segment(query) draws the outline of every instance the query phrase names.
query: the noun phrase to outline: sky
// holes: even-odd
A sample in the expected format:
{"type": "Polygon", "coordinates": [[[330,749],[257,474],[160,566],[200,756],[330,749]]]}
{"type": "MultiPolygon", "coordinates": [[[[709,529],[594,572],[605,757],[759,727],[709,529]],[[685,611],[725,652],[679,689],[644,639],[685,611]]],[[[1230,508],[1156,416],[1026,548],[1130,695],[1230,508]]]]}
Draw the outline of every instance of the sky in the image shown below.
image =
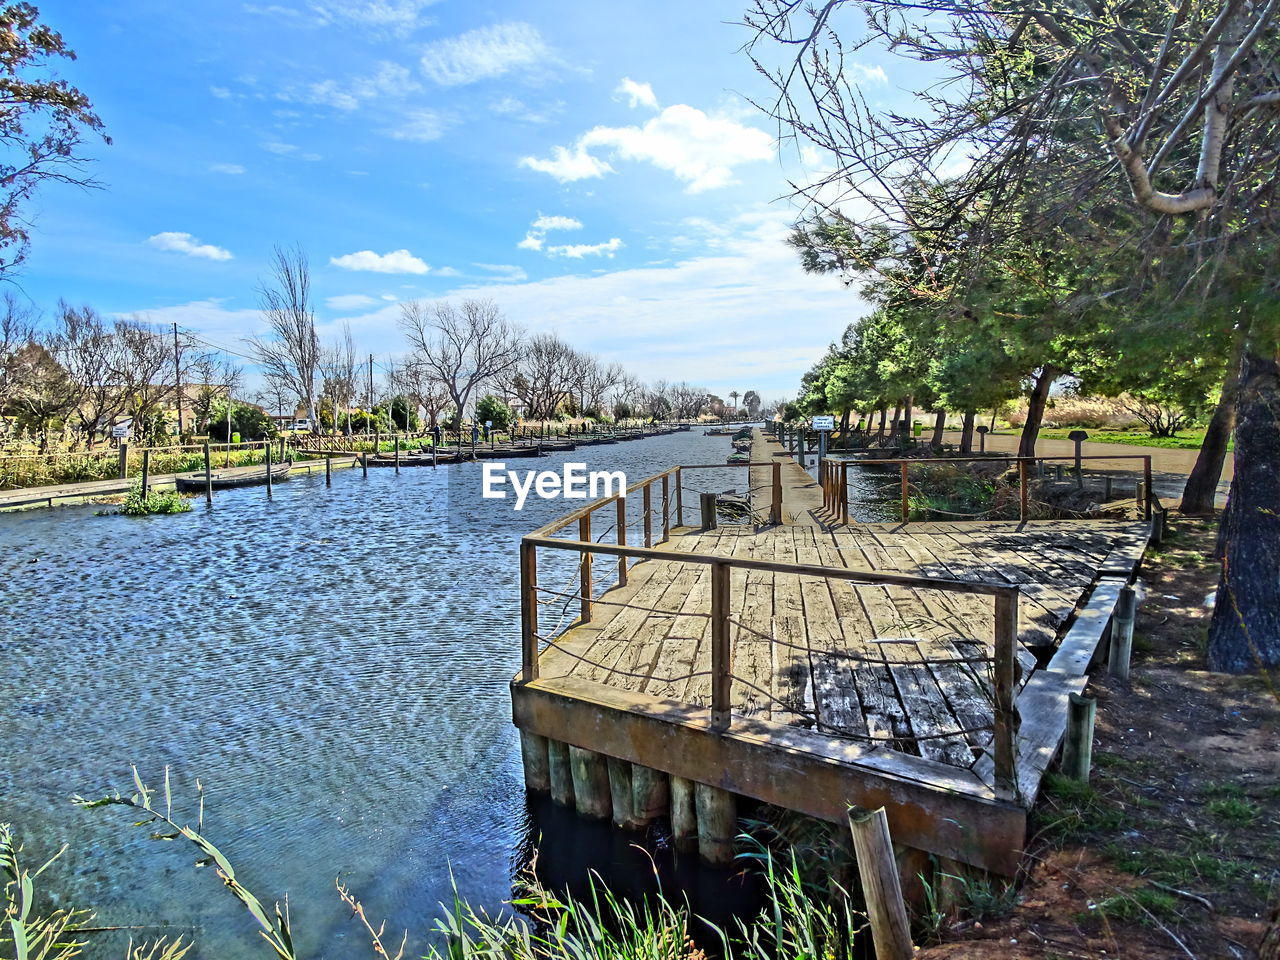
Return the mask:
{"type": "MultiPolygon", "coordinates": [[[[533,332],[553,332],[646,380],[690,380],[722,396],[753,389],[768,399],[794,395],[801,375],[867,306],[837,278],[805,275],[784,241],[797,209],[786,199],[788,179],[803,178],[816,157],[778,149],[772,123],[747,100],[767,93],[745,54],[742,2],[543,0],[537,3],[442,0],[193,0],[179,4],[166,0],[49,0],[39,10],[79,56],[57,70],[90,97],[114,143],[89,145],[95,191],[51,184],[32,201],[32,250],[17,283],[47,317],[59,299],[181,327],[237,353],[261,326],[257,297],[274,245],[298,245],[308,255],[322,339],[349,323],[358,349],[389,365],[405,348],[396,323],[404,300],[492,298],[513,321],[533,332]]],[[[893,100],[892,75],[870,55],[855,68],[866,96],[893,100]]]]}

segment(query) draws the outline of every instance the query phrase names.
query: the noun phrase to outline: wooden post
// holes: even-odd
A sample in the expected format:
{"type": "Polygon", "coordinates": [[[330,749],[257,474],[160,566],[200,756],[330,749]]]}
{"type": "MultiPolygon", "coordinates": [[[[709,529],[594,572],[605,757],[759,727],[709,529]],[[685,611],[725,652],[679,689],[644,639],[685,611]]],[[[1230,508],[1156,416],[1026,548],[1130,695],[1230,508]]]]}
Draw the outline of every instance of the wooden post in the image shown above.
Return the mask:
{"type": "Polygon", "coordinates": [[[538,649],[538,609],[537,596],[536,545],[531,542],[522,541],[520,547],[521,614],[522,630],[522,682],[532,682],[539,677],[538,649]]]}
{"type": "Polygon", "coordinates": [[[864,813],[850,813],[849,822],[862,891],[867,905],[876,960],[910,960],[914,955],[907,912],[902,893],[887,817],[883,808],[864,813]]]}
{"type": "Polygon", "coordinates": [[[150,483],[150,473],[151,449],[144,449],[142,456],[141,490],[144,498],[148,496],[150,483]]]}
{"type": "MultiPolygon", "coordinates": [[[[592,579],[591,568],[592,558],[591,553],[584,550],[581,555],[580,584],[581,601],[580,602],[581,622],[585,623],[591,621],[592,611],[592,579]]],[[[579,521],[579,540],[585,542],[591,542],[591,515],[588,511],[579,521]]]]}
{"type": "Polygon", "coordinates": [[[1063,481],[1064,472],[1064,466],[1060,463],[1054,464],[1055,477],[1055,481],[1063,481]]]}
{"type": "Polygon", "coordinates": [[[662,542],[667,542],[670,538],[670,473],[664,473],[661,480],[662,486],[662,542]]]}
{"type": "MultiPolygon", "coordinates": [[[[211,468],[210,447],[209,442],[205,441],[203,445],[203,451],[205,482],[206,501],[211,506],[213,501],[212,491],[211,468]]],[[[268,456],[268,476],[270,471],[270,462],[268,456]]]]}
{"type": "Polygon", "coordinates": [[[567,743],[548,739],[548,768],[553,802],[563,806],[573,806],[575,802],[573,781],[567,743]]]}
{"type": "Polygon", "coordinates": [[[398,434],[394,437],[394,466],[395,474],[399,476],[400,470],[400,438],[398,434]]]}
{"type": "Polygon", "coordinates": [[[781,474],[781,463],[775,460],[771,465],[772,481],[770,519],[771,523],[778,525],[783,524],[783,494],[781,474]]]}
{"type": "Polygon", "coordinates": [[[687,849],[697,839],[697,823],[695,810],[694,785],[692,781],[672,775],[670,779],[670,818],[673,844],[679,849],[687,849]]]}
{"type": "MultiPolygon", "coordinates": [[[[616,501],[616,516],[617,542],[619,546],[626,546],[627,522],[626,501],[625,497],[619,496],[616,501]]],[[[628,581],[628,562],[626,556],[618,556],[618,586],[625,586],[628,581]]]]}
{"type": "Polygon", "coordinates": [[[909,521],[910,512],[909,495],[909,464],[904,461],[901,465],[901,479],[900,483],[901,489],[900,493],[901,499],[901,518],[904,523],[909,521]]]}
{"type": "Polygon", "coordinates": [[[265,470],[266,492],[269,499],[272,497],[272,463],[269,449],[265,461],[265,470]]]}
{"type": "Polygon", "coordinates": [[[1153,493],[1152,476],[1152,466],[1150,454],[1143,457],[1144,469],[1144,489],[1146,495],[1144,499],[1143,510],[1144,519],[1150,520],[1152,513],[1152,497],[1153,493]]]}
{"type": "Polygon", "coordinates": [[[326,453],[325,458],[326,486],[331,486],[332,478],[332,458],[330,454],[326,453]]]}
{"type": "Polygon", "coordinates": [[[696,810],[699,854],[705,860],[713,864],[727,865],[733,861],[734,842],[737,832],[736,799],[733,793],[698,781],[695,785],[695,804],[696,810]]]}
{"type": "Polygon", "coordinates": [[[1018,463],[1020,508],[1020,521],[1025,522],[1029,519],[1029,490],[1028,463],[1025,459],[1019,458],[1018,463]]]}
{"type": "Polygon", "coordinates": [[[633,813],[638,826],[646,825],[669,810],[669,783],[666,773],[637,764],[633,764],[631,772],[633,813]]]}
{"type": "Polygon", "coordinates": [[[1103,502],[1105,503],[1110,501],[1113,496],[1113,478],[1109,475],[1103,477],[1103,502]]]}
{"type": "Polygon", "coordinates": [[[1147,499],[1146,492],[1146,487],[1144,481],[1138,481],[1135,486],[1135,501],[1138,508],[1142,508],[1147,499]]]}
{"type": "Polygon", "coordinates": [[[731,701],[733,658],[730,637],[730,564],[725,561],[717,561],[711,564],[711,722],[713,729],[727,730],[731,722],[731,701]]]}
{"type": "Polygon", "coordinates": [[[128,443],[122,440],[119,445],[118,454],[118,479],[127,479],[128,475],[128,457],[129,447],[128,443]]]}
{"type": "Polygon", "coordinates": [[[653,545],[651,482],[646,482],[642,488],[643,525],[644,539],[644,546],[650,549],[653,545]]]}
{"type": "Polygon", "coordinates": [[[717,529],[716,503],[717,495],[711,491],[711,493],[700,493],[701,523],[701,530],[706,531],[717,529]]]}
{"type": "Polygon", "coordinates": [[[677,467],[676,472],[676,500],[677,526],[684,527],[684,517],[682,491],[683,491],[682,468],[677,467]]]}
{"type": "Polygon", "coordinates": [[[1078,781],[1087,783],[1090,775],[1092,742],[1096,715],[1096,700],[1072,692],[1069,696],[1068,718],[1061,765],[1063,774],[1078,781]]]}
{"type": "Polygon", "coordinates": [[[367,452],[362,452],[361,456],[362,474],[364,478],[368,478],[368,469],[369,453],[367,452]]]}
{"type": "Polygon", "coordinates": [[[1018,604],[1016,592],[997,594],[994,600],[994,721],[993,740],[996,794],[999,799],[1015,800],[1017,793],[1015,742],[1018,724],[1015,703],[1015,693],[1017,681],[1018,604]]]}
{"type": "Polygon", "coordinates": [[[845,459],[840,466],[840,489],[841,521],[846,527],[849,523],[848,463],[845,459]]]}
{"type": "Polygon", "coordinates": [[[280,439],[280,449],[279,460],[282,464],[286,459],[286,445],[287,439],[283,435],[280,439]]]}
{"type": "Polygon", "coordinates": [[[634,828],[637,822],[634,811],[632,773],[632,766],[628,761],[607,757],[607,767],[613,824],[623,828],[634,828]]]}
{"type": "Polygon", "coordinates": [[[537,792],[548,792],[551,787],[551,782],[547,739],[539,735],[521,730],[520,735],[526,789],[537,792]]]}
{"type": "Polygon", "coordinates": [[[1136,613],[1136,593],[1132,586],[1125,586],[1121,591],[1112,616],[1108,671],[1111,676],[1126,682],[1129,680],[1132,643],[1136,613]]]}
{"type": "Polygon", "coordinates": [[[573,786],[575,807],[581,816],[592,819],[604,819],[612,814],[607,764],[604,756],[589,750],[570,745],[568,749],[573,786]]]}

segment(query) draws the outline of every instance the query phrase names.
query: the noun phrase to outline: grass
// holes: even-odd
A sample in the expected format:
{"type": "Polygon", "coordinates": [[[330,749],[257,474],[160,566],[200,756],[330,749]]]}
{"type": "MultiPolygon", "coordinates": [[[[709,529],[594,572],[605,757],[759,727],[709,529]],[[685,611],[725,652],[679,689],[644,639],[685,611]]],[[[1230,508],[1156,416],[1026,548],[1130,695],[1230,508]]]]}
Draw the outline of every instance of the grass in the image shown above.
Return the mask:
{"type": "Polygon", "coordinates": [[[1233,796],[1210,800],[1206,806],[1207,812],[1213,817],[1221,822],[1237,826],[1249,825],[1259,818],[1260,808],[1256,804],[1244,799],[1233,796]]]}
{"type": "MultiPolygon", "coordinates": [[[[1205,432],[1205,427],[1192,427],[1181,431],[1174,437],[1156,437],[1144,430],[1118,429],[1110,428],[1088,429],[1090,442],[1121,444],[1162,448],[1198,450],[1202,445],[1205,432]]],[[[1069,439],[1068,434],[1079,427],[1062,427],[1058,428],[1042,428],[1039,433],[1039,438],[1054,439],[1069,439]]],[[[1228,450],[1233,448],[1230,444],[1228,450]]]]}
{"type": "Polygon", "coordinates": [[[174,514],[189,512],[192,508],[188,500],[175,491],[166,491],[150,490],[144,496],[141,479],[134,481],[129,492],[118,510],[100,510],[97,515],[102,516],[116,515],[139,516],[174,514]]]}

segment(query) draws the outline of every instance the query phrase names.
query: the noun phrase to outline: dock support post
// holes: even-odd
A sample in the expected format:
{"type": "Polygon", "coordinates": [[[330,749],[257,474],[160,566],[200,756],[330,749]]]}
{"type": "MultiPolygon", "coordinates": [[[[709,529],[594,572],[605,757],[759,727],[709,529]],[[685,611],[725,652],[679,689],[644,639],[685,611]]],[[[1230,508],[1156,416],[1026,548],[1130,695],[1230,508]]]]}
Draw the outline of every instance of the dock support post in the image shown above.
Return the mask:
{"type": "Polygon", "coordinates": [[[1017,594],[1016,589],[1011,593],[1000,593],[994,599],[995,634],[994,639],[994,724],[993,737],[995,785],[997,798],[1011,800],[1016,799],[1017,787],[1015,741],[1018,724],[1015,703],[1015,693],[1017,685],[1017,650],[1018,616],[1017,594]]]}
{"type": "Polygon", "coordinates": [[[1019,459],[1018,464],[1020,503],[1020,521],[1025,522],[1029,519],[1029,491],[1028,464],[1025,459],[1019,459]]]}
{"type": "Polygon", "coordinates": [[[128,466],[129,446],[127,442],[121,441],[118,452],[118,479],[127,479],[128,475],[128,466]]]}
{"type": "Polygon", "coordinates": [[[522,682],[530,682],[536,680],[539,674],[538,649],[537,577],[536,566],[536,545],[522,540],[520,550],[521,614],[522,636],[522,682]]]}
{"type": "Polygon", "coordinates": [[[1062,771],[1065,776],[1087,784],[1090,775],[1092,742],[1096,715],[1096,700],[1072,692],[1069,696],[1068,718],[1062,760],[1062,771]]]}
{"type": "Polygon", "coordinates": [[[904,523],[909,521],[910,514],[909,491],[909,464],[904,462],[900,465],[901,469],[900,490],[901,506],[901,518],[904,523]]]}
{"type": "Polygon", "coordinates": [[[325,460],[325,466],[326,486],[331,486],[332,480],[332,458],[330,454],[326,453],[325,460]]]}
{"type": "Polygon", "coordinates": [[[520,735],[526,789],[537,792],[548,792],[551,788],[551,781],[547,738],[521,730],[520,735]]]}
{"type": "Polygon", "coordinates": [[[573,781],[567,743],[548,739],[548,768],[552,798],[555,803],[568,807],[574,806],[575,802],[573,781]]]}
{"type": "Polygon", "coordinates": [[[606,760],[613,822],[615,826],[630,829],[634,828],[637,824],[634,808],[632,775],[632,765],[627,761],[611,757],[606,760]]]}
{"type": "Polygon", "coordinates": [[[667,542],[670,538],[670,531],[671,527],[670,518],[670,472],[662,474],[662,542],[667,542]]]}
{"type": "Polygon", "coordinates": [[[675,472],[676,480],[676,510],[677,526],[684,527],[683,492],[683,487],[682,468],[677,467],[675,472]]]}
{"type": "Polygon", "coordinates": [[[363,477],[367,479],[368,475],[368,467],[369,455],[367,451],[366,452],[362,452],[361,457],[362,473],[363,477]]]}
{"type": "Polygon", "coordinates": [[[733,661],[730,637],[730,564],[718,559],[711,564],[711,727],[719,731],[727,730],[731,722],[732,671],[733,661]]]}
{"type": "Polygon", "coordinates": [[[1112,677],[1127,682],[1129,681],[1132,643],[1136,613],[1136,594],[1132,586],[1126,586],[1121,591],[1112,618],[1108,671],[1112,677]]]}
{"type": "MultiPolygon", "coordinates": [[[[591,553],[584,550],[581,554],[580,579],[580,618],[583,623],[590,622],[592,615],[592,576],[591,569],[592,557],[591,553]]],[[[585,542],[591,542],[591,514],[587,513],[579,521],[579,540],[585,542]]]]}
{"type": "Polygon", "coordinates": [[[770,519],[771,524],[781,525],[783,521],[783,497],[781,473],[781,464],[776,461],[771,466],[772,481],[770,519]]]}
{"type": "Polygon", "coordinates": [[[394,466],[395,474],[399,476],[400,470],[400,438],[398,434],[394,437],[394,466]]]}
{"type": "Polygon", "coordinates": [[[1150,521],[1152,514],[1153,483],[1152,480],[1152,464],[1150,454],[1143,457],[1144,465],[1144,486],[1145,496],[1143,499],[1143,518],[1150,521]]]}
{"type": "Polygon", "coordinates": [[[151,449],[144,449],[142,459],[141,488],[142,494],[144,498],[148,496],[150,483],[150,473],[151,449]]]}
{"type": "MultiPolygon", "coordinates": [[[[618,546],[626,546],[627,540],[627,528],[626,498],[618,497],[616,501],[616,514],[617,542],[618,546]]],[[[617,578],[619,586],[625,586],[628,581],[628,561],[626,556],[619,556],[617,563],[617,578]]]]}
{"type": "Polygon", "coordinates": [[[907,913],[900,884],[887,818],[883,807],[867,813],[850,814],[849,820],[861,886],[865,897],[877,960],[911,960],[914,954],[907,913]]]}
{"type": "Polygon", "coordinates": [[[634,763],[631,770],[632,798],[633,812],[637,826],[645,826],[661,815],[667,812],[670,804],[668,779],[666,773],[634,763]]]}
{"type": "Polygon", "coordinates": [[[589,750],[570,745],[568,749],[576,810],[581,816],[592,819],[605,819],[611,815],[611,804],[607,764],[604,756],[589,750]]]}
{"type": "Polygon", "coordinates": [[[1103,499],[1104,503],[1108,502],[1112,499],[1113,493],[1113,479],[1110,475],[1103,478],[1103,499]]]}
{"type": "Polygon", "coordinates": [[[697,838],[697,823],[695,811],[694,786],[693,781],[672,775],[670,779],[670,818],[673,844],[679,849],[688,849],[697,838]]]}
{"type": "Polygon", "coordinates": [[[272,478],[272,464],[269,450],[265,460],[265,466],[266,492],[269,500],[271,498],[273,489],[272,478]]]}
{"type": "MultiPolygon", "coordinates": [[[[204,472],[206,500],[209,505],[213,503],[211,472],[211,455],[209,441],[204,441],[203,448],[204,472]]],[[[268,454],[267,463],[267,475],[270,476],[270,458],[268,454]]]]}
{"type": "Polygon", "coordinates": [[[706,531],[717,529],[716,504],[717,494],[713,493],[700,493],[701,521],[701,530],[706,531]]]}
{"type": "Polygon", "coordinates": [[[705,860],[713,864],[727,864],[732,862],[735,836],[737,832],[736,801],[734,794],[719,788],[698,782],[695,786],[695,798],[699,854],[705,860]]]}

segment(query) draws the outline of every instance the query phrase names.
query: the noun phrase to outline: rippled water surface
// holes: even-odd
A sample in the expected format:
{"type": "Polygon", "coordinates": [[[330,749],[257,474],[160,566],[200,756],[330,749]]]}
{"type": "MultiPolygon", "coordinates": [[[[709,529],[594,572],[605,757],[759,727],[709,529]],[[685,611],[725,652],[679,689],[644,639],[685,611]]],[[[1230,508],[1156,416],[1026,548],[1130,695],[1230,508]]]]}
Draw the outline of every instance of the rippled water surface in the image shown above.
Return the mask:
{"type": "MultiPolygon", "coordinates": [[[[208,871],[194,870],[192,850],[150,839],[121,808],[81,812],[67,798],[131,790],[130,763],[155,782],[171,769],[176,805],[193,809],[197,776],[206,788],[206,831],[230,856],[247,886],[269,899],[287,894],[305,956],[367,956],[355,926],[333,891],[336,876],[358,893],[372,917],[388,917],[390,928],[427,932],[454,879],[462,895],[493,908],[509,896],[512,872],[527,854],[528,815],[506,685],[519,664],[516,544],[519,536],[577,504],[532,499],[519,515],[506,502],[479,500],[479,467],[336,472],[328,489],[322,474],[281,483],[269,502],[263,488],[216,493],[214,509],[154,518],[97,517],[90,506],[0,516],[0,591],[4,612],[0,666],[0,819],[17,825],[33,855],[69,841],[71,850],[48,881],[111,923],[195,927],[203,957],[261,956],[248,918],[208,871]]],[[[564,460],[624,471],[634,480],[677,463],[721,463],[729,440],[696,431],[510,462],[510,468],[557,468],[564,460]]],[[[716,477],[720,490],[743,482],[744,470],[716,477]]]]}

